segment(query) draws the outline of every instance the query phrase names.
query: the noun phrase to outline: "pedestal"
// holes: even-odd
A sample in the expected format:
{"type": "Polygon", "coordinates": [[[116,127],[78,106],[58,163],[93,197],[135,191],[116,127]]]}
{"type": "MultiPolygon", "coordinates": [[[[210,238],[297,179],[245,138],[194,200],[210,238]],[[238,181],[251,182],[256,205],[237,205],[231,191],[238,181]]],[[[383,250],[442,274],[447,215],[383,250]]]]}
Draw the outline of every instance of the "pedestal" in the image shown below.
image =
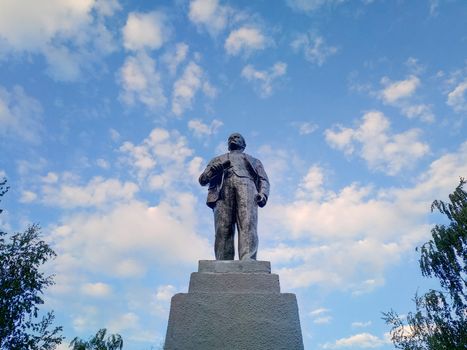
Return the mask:
{"type": "Polygon", "coordinates": [[[295,295],[290,293],[280,293],[279,276],[270,272],[270,263],[263,261],[205,261],[199,261],[199,272],[192,273],[188,293],[175,294],[172,299],[168,325],[164,349],[169,350],[231,350],[277,350],[281,349],[288,350],[303,349],[303,344],[297,303],[295,295]]]}

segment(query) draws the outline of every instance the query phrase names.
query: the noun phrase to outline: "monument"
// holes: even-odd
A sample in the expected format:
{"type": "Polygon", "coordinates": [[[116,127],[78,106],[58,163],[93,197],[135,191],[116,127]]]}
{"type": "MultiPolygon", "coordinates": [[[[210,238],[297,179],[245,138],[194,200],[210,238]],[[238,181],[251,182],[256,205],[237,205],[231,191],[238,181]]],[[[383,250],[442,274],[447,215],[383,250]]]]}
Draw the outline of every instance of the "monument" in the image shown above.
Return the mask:
{"type": "Polygon", "coordinates": [[[280,293],[279,275],[271,274],[270,262],[257,260],[258,240],[257,228],[258,208],[266,205],[269,195],[269,180],[262,164],[259,160],[245,153],[246,143],[242,135],[235,133],[228,138],[228,153],[213,158],[198,179],[202,186],[209,185],[206,204],[213,210],[214,218],[215,238],[214,249],[216,261],[204,260],[199,261],[198,271],[191,274],[188,293],[175,294],[172,298],[164,349],[169,350],[181,349],[186,350],[248,350],[303,349],[303,344],[297,303],[295,295],[290,293],[280,293]],[[238,252],[239,260],[234,260],[235,254],[234,241],[236,229],[238,237],[238,252]]]}
{"type": "Polygon", "coordinates": [[[214,248],[216,260],[234,260],[234,234],[236,225],[238,233],[239,260],[256,260],[258,244],[257,227],[258,207],[265,207],[269,194],[269,181],[266,173],[260,161],[243,152],[246,146],[244,138],[239,133],[233,133],[228,139],[228,146],[229,152],[211,160],[203,173],[199,176],[199,181],[202,186],[209,185],[206,204],[213,209],[215,228],[215,244],[214,248]]]}

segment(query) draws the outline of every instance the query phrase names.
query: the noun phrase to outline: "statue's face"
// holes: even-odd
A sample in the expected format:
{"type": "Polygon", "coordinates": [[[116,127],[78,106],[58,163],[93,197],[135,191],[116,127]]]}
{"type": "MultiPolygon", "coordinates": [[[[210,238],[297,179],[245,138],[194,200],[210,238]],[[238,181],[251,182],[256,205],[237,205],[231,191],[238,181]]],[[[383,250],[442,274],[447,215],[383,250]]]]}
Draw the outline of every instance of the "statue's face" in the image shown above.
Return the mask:
{"type": "Polygon", "coordinates": [[[242,135],[238,133],[233,133],[235,134],[230,135],[228,139],[228,146],[229,150],[241,150],[245,149],[246,145],[246,143],[242,135]]]}

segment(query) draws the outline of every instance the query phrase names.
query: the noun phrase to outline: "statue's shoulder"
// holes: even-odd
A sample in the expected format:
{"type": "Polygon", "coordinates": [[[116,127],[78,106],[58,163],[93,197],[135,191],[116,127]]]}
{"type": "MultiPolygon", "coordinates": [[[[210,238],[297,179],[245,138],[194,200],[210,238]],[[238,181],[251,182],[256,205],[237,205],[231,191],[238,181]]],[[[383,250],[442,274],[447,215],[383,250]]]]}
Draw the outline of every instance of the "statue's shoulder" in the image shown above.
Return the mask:
{"type": "Polygon", "coordinates": [[[251,163],[255,165],[257,164],[261,164],[261,162],[256,158],[246,153],[244,153],[247,158],[250,162],[251,163]]]}
{"type": "Polygon", "coordinates": [[[228,159],[228,154],[226,153],[215,157],[210,160],[210,163],[217,162],[222,162],[228,159]]]}

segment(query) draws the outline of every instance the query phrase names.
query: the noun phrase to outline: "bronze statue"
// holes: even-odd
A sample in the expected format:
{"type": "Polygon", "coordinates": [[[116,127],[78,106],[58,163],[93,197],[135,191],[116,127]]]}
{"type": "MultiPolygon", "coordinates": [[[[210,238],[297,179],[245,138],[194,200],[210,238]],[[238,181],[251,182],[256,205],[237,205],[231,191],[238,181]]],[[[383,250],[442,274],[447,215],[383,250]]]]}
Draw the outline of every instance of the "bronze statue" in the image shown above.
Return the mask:
{"type": "Polygon", "coordinates": [[[234,242],[235,226],[237,227],[239,256],[239,260],[256,260],[258,244],[257,227],[257,207],[265,207],[269,194],[269,183],[267,175],[260,161],[243,152],[246,146],[244,138],[238,133],[234,133],[228,137],[228,145],[229,153],[213,158],[199,178],[199,183],[203,186],[209,184],[207,200],[206,204],[213,209],[215,225],[215,255],[217,260],[233,260],[235,255],[234,242]]]}

